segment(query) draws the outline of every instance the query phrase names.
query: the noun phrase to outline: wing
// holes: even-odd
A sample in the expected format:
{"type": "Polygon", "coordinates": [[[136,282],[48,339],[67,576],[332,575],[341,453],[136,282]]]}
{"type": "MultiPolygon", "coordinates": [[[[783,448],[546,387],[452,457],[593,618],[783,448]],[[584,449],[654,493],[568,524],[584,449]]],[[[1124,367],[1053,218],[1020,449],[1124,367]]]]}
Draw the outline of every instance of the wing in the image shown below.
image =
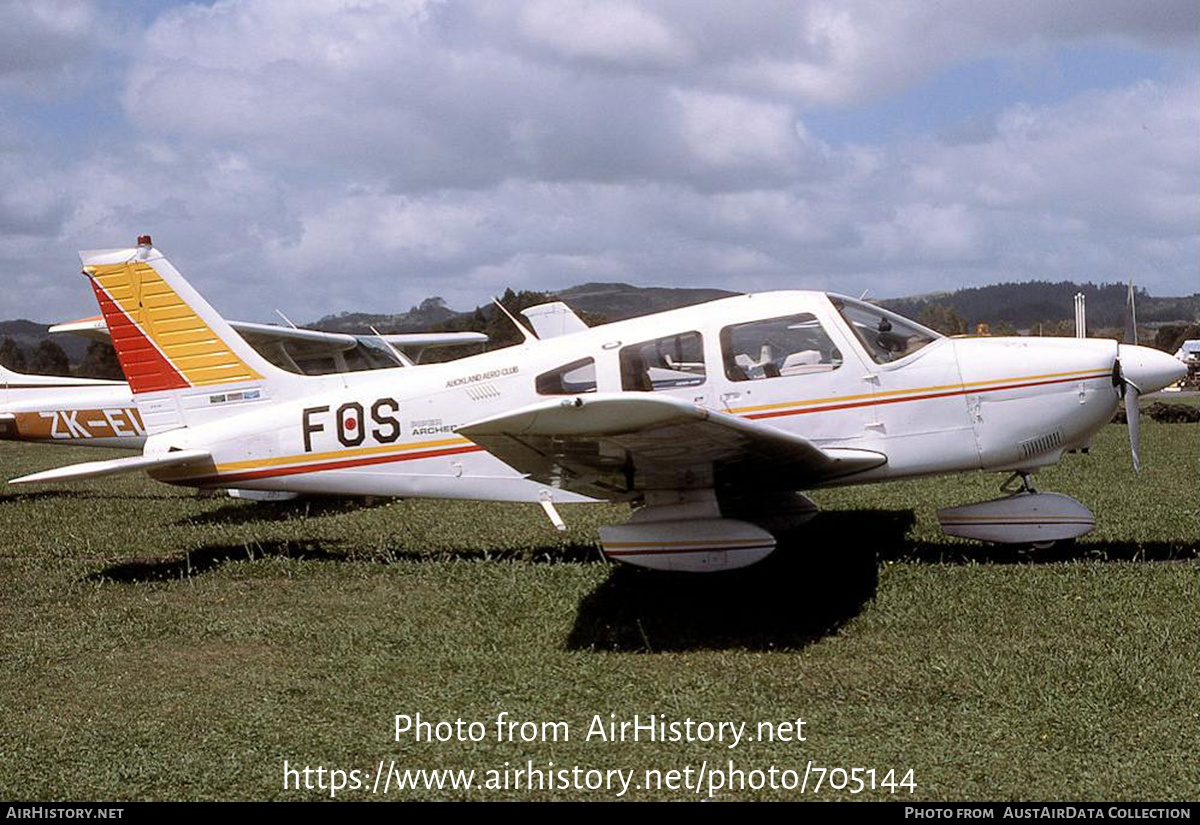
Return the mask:
{"type": "Polygon", "coordinates": [[[797,490],[886,464],[884,454],[860,449],[822,448],[801,437],[771,427],[673,398],[632,393],[581,396],[544,402],[460,427],[457,431],[514,468],[543,483],[598,498],[630,498],[640,491],[721,487],[797,490]]]}

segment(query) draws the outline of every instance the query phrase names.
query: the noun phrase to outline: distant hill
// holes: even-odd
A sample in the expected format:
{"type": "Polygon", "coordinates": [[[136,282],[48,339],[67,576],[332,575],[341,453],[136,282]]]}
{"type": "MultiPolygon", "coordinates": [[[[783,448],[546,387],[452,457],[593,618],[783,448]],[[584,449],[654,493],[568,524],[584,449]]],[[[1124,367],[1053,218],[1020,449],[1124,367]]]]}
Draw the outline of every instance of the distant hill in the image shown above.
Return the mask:
{"type": "MultiPolygon", "coordinates": [[[[1074,319],[1074,296],[1081,291],[1085,296],[1089,329],[1123,327],[1127,289],[1125,284],[1097,284],[1088,283],[1031,281],[1022,283],[1006,283],[941,293],[880,301],[886,307],[908,317],[917,318],[927,304],[939,304],[953,308],[973,328],[978,322],[1003,323],[1018,328],[1029,328],[1043,322],[1068,321],[1074,319]]],[[[1136,309],[1139,325],[1193,321],[1200,317],[1200,294],[1186,297],[1153,298],[1143,290],[1136,290],[1136,309]]]]}
{"type": "Polygon", "coordinates": [[[353,313],[347,312],[326,316],[304,326],[330,332],[339,332],[370,335],[372,326],[381,332],[410,332],[427,330],[450,322],[462,314],[447,308],[440,296],[424,299],[420,305],[412,307],[408,312],[389,314],[353,313]]]}
{"type": "MultiPolygon", "coordinates": [[[[916,319],[929,304],[952,308],[972,329],[980,322],[1028,330],[1040,324],[1069,323],[1073,318],[1073,296],[1080,291],[1086,295],[1089,330],[1123,327],[1126,285],[1032,281],[1021,283],[1007,283],[879,301],[884,306],[916,319]]],[[[561,299],[582,314],[589,323],[616,321],[732,296],[739,293],[727,290],[698,288],[640,287],[624,283],[589,282],[550,294],[530,292],[517,293],[518,305],[509,308],[515,312],[533,300],[561,299]]],[[[512,332],[510,324],[497,322],[489,305],[462,312],[448,308],[440,297],[430,297],[405,312],[389,313],[347,312],[326,316],[303,326],[329,331],[368,334],[372,326],[383,332],[409,332],[425,330],[460,330],[480,328],[494,335],[493,347],[512,332]]],[[[1200,317],[1200,294],[1181,297],[1152,297],[1139,289],[1136,303],[1139,326],[1197,322],[1200,317]]],[[[28,356],[47,335],[47,325],[25,320],[0,321],[0,340],[11,336],[28,356]]],[[[67,353],[73,367],[77,366],[86,352],[88,341],[74,335],[51,336],[67,353]]]]}
{"type": "MultiPolygon", "coordinates": [[[[738,294],[727,290],[679,288],[638,287],[622,283],[587,283],[554,293],[550,296],[565,302],[578,312],[602,317],[607,321],[614,321],[705,302],[738,294]]],[[[463,312],[456,312],[448,308],[440,297],[432,297],[404,313],[384,314],[354,313],[345,312],[324,317],[305,325],[326,331],[369,334],[372,326],[383,332],[406,332],[439,328],[463,328],[464,323],[478,311],[490,317],[492,306],[486,305],[463,312]]]]}
{"type": "Polygon", "coordinates": [[[0,340],[11,337],[28,357],[42,340],[49,337],[66,352],[72,365],[78,364],[86,352],[89,341],[79,336],[69,335],[48,336],[48,325],[21,319],[20,320],[0,321],[0,340]]]}

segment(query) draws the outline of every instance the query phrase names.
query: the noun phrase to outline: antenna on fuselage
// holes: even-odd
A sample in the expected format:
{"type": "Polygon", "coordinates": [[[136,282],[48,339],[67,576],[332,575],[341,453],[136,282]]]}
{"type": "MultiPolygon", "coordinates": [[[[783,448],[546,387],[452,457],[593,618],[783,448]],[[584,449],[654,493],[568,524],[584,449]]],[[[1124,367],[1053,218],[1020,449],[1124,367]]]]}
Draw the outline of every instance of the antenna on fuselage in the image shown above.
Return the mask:
{"type": "Polygon", "coordinates": [[[526,343],[538,340],[536,336],[528,329],[511,313],[505,308],[498,298],[493,297],[494,304],[508,317],[521,333],[526,343]]]}
{"type": "Polygon", "coordinates": [[[862,292],[859,299],[860,301],[864,301],[866,298],[869,292],[869,287],[862,292]]]}
{"type": "Polygon", "coordinates": [[[274,311],[281,318],[293,329],[298,329],[297,325],[280,310],[277,307],[274,311]]]}

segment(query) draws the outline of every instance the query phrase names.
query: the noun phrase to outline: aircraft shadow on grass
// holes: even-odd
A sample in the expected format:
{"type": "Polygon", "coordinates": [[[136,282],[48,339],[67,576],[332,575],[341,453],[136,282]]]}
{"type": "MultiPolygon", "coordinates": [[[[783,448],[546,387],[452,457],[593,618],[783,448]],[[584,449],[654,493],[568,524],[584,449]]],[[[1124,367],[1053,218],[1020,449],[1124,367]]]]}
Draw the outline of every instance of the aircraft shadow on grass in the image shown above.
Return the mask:
{"type": "MultiPolygon", "coordinates": [[[[832,634],[862,612],[877,593],[879,564],[890,561],[930,564],[1037,564],[1078,560],[1119,561],[1168,561],[1197,558],[1196,543],[1073,543],[1044,550],[966,543],[914,542],[908,537],[916,521],[912,510],[826,511],[795,532],[795,539],[759,564],[724,574],[670,574],[619,565],[613,567],[607,579],[581,601],[565,646],[571,650],[668,651],[735,648],[764,649],[798,649],[832,634]]],[[[596,544],[586,540],[558,546],[487,551],[453,549],[442,552],[391,550],[365,553],[341,541],[281,539],[214,544],[171,556],[128,560],[108,565],[86,579],[132,583],[174,580],[202,574],[228,563],[269,558],[362,563],[476,561],[527,564],[586,564],[602,560],[596,544]]],[[[259,508],[232,504],[227,515],[245,522],[272,518],[259,508]]],[[[344,503],[320,503],[317,515],[346,511],[344,503]]]]}
{"type": "Polygon", "coordinates": [[[572,650],[673,651],[736,647],[754,649],[793,649],[803,647],[831,634],[860,613],[877,592],[880,545],[902,544],[915,519],[911,511],[862,511],[851,513],[825,513],[795,532],[794,544],[781,535],[781,549],[756,565],[726,573],[695,575],[662,573],[623,566],[614,568],[609,578],[583,600],[565,646],[572,650]]]}
{"type": "Polygon", "coordinates": [[[85,577],[87,581],[111,581],[127,584],[175,580],[203,574],[231,562],[253,561],[264,558],[288,558],[296,560],[331,561],[356,561],[352,555],[329,547],[330,542],[315,542],[288,540],[270,540],[209,545],[168,557],[152,557],[132,559],[111,564],[85,577]]]}
{"type": "Polygon", "coordinates": [[[312,540],[277,539],[264,541],[232,542],[206,545],[197,549],[169,556],[132,559],[111,564],[87,576],[88,581],[107,580],[127,584],[166,581],[201,575],[228,563],[275,558],[302,561],[347,562],[388,564],[400,562],[437,563],[450,561],[511,562],[526,564],[574,564],[602,562],[602,557],[595,543],[583,542],[562,546],[485,551],[475,550],[450,550],[438,552],[387,549],[376,551],[363,551],[339,540],[312,540]]]}
{"type": "Polygon", "coordinates": [[[296,519],[308,519],[332,516],[385,506],[396,500],[388,498],[372,498],[311,497],[296,501],[268,502],[242,502],[230,500],[215,509],[198,515],[181,518],[175,522],[176,527],[194,524],[238,525],[264,522],[272,522],[296,519]]]}
{"type": "Polygon", "coordinates": [[[18,504],[39,501],[112,501],[127,502],[131,500],[143,501],[176,499],[180,497],[170,492],[162,494],[146,494],[110,493],[94,490],[50,489],[32,491],[0,492],[0,505],[9,504],[18,504]]]}
{"type": "Polygon", "coordinates": [[[1113,561],[1171,561],[1196,558],[1200,551],[1195,543],[1067,543],[1046,549],[966,543],[913,542],[908,536],[916,521],[912,511],[861,510],[857,511],[826,511],[796,532],[797,539],[754,566],[724,574],[691,575],[662,573],[621,566],[614,568],[609,578],[583,600],[565,646],[571,650],[672,651],[737,647],[752,649],[799,649],[835,633],[861,612],[877,593],[879,565],[887,561],[926,564],[1041,564],[1080,560],[1113,561]]]}

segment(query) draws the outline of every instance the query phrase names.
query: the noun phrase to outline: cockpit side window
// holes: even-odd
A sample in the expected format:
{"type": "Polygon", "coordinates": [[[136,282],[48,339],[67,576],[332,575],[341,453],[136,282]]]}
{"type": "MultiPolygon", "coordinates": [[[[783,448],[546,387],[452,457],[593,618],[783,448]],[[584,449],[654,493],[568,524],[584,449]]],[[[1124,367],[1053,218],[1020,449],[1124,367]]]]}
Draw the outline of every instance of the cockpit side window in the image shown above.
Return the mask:
{"type": "Polygon", "coordinates": [[[596,392],[597,387],[595,361],[589,357],[568,364],[538,376],[535,380],[536,392],[541,395],[567,395],[596,392]]]}
{"type": "Polygon", "coordinates": [[[914,353],[943,336],[893,313],[868,304],[838,296],[830,296],[831,300],[873,360],[881,364],[897,361],[914,353]]]}
{"type": "Polygon", "coordinates": [[[626,391],[656,391],[701,385],[705,382],[706,373],[703,355],[703,341],[700,332],[691,331],[624,347],[620,351],[619,359],[622,389],[626,391]]]}
{"type": "Polygon", "coordinates": [[[842,366],[842,355],[815,317],[808,313],[727,326],[721,330],[721,346],[726,376],[732,381],[742,381],[828,372],[842,366]]]}

